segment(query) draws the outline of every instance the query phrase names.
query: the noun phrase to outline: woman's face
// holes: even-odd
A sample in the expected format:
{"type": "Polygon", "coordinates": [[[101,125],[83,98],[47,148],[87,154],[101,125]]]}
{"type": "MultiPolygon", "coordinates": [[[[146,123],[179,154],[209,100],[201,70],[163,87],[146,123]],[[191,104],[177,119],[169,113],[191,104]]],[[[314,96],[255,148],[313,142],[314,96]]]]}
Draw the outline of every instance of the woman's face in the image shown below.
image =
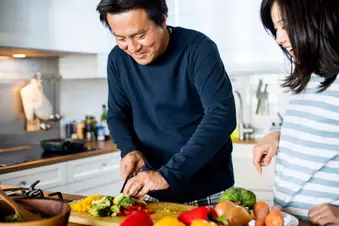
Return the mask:
{"type": "Polygon", "coordinates": [[[294,53],[285,25],[286,23],[280,12],[280,8],[276,2],[275,1],[271,9],[271,18],[274,25],[274,27],[276,31],[276,43],[286,49],[291,56],[294,57],[294,53]]]}

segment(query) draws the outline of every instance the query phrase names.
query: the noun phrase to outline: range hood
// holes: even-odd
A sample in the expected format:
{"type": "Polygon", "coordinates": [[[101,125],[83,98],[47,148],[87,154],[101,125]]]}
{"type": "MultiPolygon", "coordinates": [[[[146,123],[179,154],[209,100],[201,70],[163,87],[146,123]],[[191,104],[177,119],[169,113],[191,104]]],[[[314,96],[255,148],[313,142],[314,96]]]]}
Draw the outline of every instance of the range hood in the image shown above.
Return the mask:
{"type": "Polygon", "coordinates": [[[76,54],[73,52],[58,51],[46,50],[35,49],[23,48],[1,47],[0,45],[0,57],[11,57],[15,54],[25,54],[26,58],[39,58],[44,57],[42,58],[49,57],[59,57],[66,56],[72,54],[76,54]]]}

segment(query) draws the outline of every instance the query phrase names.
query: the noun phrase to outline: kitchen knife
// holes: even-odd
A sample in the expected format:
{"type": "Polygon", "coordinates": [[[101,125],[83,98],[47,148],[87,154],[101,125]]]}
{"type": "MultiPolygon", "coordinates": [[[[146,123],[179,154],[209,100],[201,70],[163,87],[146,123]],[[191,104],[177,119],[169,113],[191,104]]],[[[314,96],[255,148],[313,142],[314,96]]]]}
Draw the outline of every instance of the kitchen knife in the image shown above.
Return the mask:
{"type": "Polygon", "coordinates": [[[133,176],[132,172],[131,174],[129,174],[127,178],[126,178],[122,187],[120,193],[123,193],[124,188],[128,180],[133,177],[133,176]]]}

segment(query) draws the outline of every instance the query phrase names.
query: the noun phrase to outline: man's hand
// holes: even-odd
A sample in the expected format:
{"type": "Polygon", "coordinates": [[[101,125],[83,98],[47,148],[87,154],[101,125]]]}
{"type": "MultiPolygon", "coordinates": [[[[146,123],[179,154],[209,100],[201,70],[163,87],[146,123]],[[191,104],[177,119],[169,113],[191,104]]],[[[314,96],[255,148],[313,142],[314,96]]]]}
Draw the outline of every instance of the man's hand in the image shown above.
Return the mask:
{"type": "Polygon", "coordinates": [[[320,205],[315,207],[310,210],[308,214],[311,222],[315,224],[321,225],[325,225],[330,224],[339,225],[339,208],[329,204],[322,204],[320,205]]]}
{"type": "Polygon", "coordinates": [[[148,193],[149,191],[162,190],[167,189],[169,186],[167,182],[161,175],[161,174],[155,171],[142,171],[144,172],[139,172],[136,176],[128,180],[124,189],[124,194],[130,197],[132,196],[137,197],[141,197],[148,193]]]}
{"type": "Polygon", "coordinates": [[[136,175],[139,171],[139,170],[145,166],[145,160],[141,152],[137,151],[133,151],[124,156],[125,157],[121,160],[120,167],[120,171],[121,177],[126,178],[131,174],[136,175]]]}

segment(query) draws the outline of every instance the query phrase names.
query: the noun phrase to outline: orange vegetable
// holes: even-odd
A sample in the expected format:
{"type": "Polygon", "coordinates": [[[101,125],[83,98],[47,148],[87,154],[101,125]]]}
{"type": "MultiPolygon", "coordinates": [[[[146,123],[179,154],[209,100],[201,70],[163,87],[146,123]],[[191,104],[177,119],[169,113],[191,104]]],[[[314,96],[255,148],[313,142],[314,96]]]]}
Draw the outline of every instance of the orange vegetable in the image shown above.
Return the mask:
{"type": "Polygon", "coordinates": [[[270,212],[269,207],[265,202],[259,201],[260,202],[256,202],[253,208],[253,212],[256,219],[261,218],[265,218],[268,214],[270,212]]]}
{"type": "Polygon", "coordinates": [[[269,206],[264,202],[258,201],[260,202],[256,202],[253,208],[253,213],[255,217],[255,226],[265,226],[265,219],[268,214],[270,210],[269,211],[269,206]]]}
{"type": "Polygon", "coordinates": [[[284,217],[282,216],[281,209],[278,207],[273,207],[270,213],[266,216],[265,223],[266,226],[284,226],[284,217]]]}

